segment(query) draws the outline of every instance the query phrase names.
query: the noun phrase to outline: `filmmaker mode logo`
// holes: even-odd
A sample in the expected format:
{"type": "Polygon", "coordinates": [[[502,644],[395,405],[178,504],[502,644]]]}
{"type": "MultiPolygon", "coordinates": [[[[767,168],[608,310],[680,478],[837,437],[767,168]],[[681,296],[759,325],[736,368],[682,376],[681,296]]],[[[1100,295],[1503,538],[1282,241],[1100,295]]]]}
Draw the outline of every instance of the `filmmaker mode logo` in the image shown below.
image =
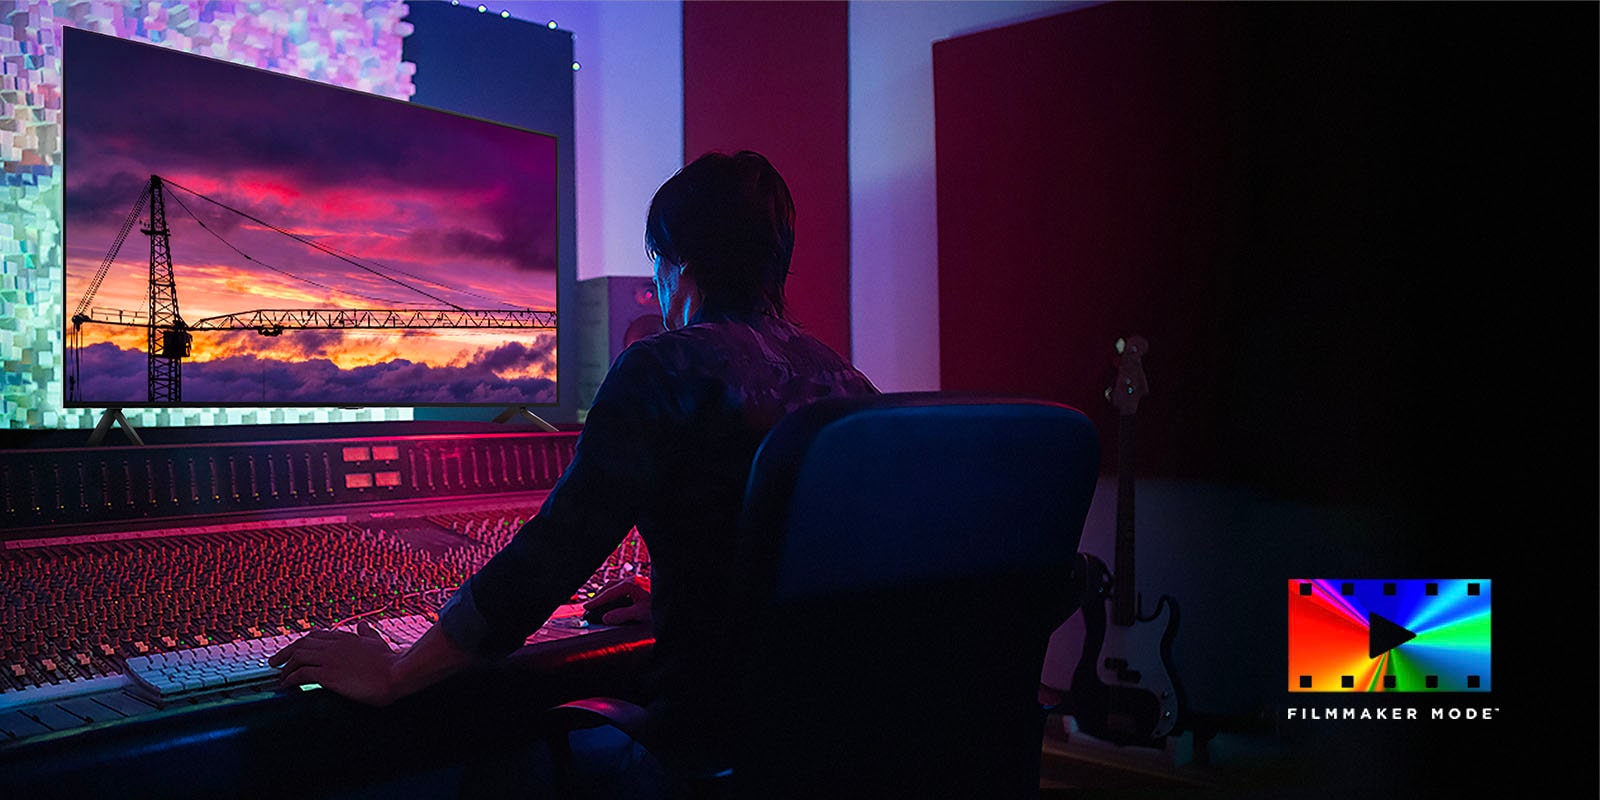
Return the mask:
{"type": "Polygon", "coordinates": [[[1490,690],[1491,581],[1472,579],[1339,580],[1327,579],[1292,579],[1288,581],[1288,680],[1290,692],[1486,692],[1490,690]]]}

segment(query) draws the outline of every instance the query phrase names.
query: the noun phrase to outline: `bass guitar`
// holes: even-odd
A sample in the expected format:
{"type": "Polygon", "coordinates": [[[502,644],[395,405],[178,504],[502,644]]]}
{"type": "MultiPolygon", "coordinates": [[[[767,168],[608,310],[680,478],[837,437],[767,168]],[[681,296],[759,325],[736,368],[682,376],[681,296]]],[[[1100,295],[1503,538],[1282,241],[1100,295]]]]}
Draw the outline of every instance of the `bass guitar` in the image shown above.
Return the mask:
{"type": "Polygon", "coordinates": [[[1143,615],[1135,581],[1133,444],[1135,414],[1148,389],[1141,362],[1148,345],[1142,336],[1117,340],[1117,376],[1106,394],[1119,415],[1118,480],[1114,571],[1093,555],[1080,554],[1084,576],[1083,616],[1086,641],[1064,704],[1084,733],[1119,744],[1161,747],[1165,737],[1178,732],[1182,717],[1182,693],[1171,666],[1171,648],[1177,632],[1179,614],[1176,600],[1168,595],[1161,596],[1152,615],[1143,615]]]}

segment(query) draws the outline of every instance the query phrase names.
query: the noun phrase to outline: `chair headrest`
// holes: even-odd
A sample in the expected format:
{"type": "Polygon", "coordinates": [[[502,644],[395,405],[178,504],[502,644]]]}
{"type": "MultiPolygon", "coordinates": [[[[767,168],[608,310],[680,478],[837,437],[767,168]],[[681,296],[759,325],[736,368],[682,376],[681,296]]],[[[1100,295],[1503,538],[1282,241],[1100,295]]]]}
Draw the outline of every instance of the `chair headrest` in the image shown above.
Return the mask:
{"type": "Polygon", "coordinates": [[[821,401],[788,415],[769,433],[756,456],[746,494],[743,522],[755,564],[778,563],[773,591],[782,597],[866,590],[891,582],[935,582],[976,573],[998,573],[1063,565],[1073,560],[1099,468],[1099,443],[1094,427],[1083,413],[1065,405],[1026,398],[941,392],[920,392],[821,401]]]}

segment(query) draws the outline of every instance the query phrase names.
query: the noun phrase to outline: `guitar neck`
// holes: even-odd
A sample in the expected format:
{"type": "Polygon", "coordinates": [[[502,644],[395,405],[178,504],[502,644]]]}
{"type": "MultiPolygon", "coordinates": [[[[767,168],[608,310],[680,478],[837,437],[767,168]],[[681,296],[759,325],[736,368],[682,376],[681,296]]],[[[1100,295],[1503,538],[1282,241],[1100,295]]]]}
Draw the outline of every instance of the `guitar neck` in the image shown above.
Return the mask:
{"type": "Polygon", "coordinates": [[[1111,621],[1116,625],[1130,626],[1135,622],[1138,611],[1135,574],[1134,527],[1135,494],[1134,489],[1134,415],[1130,413],[1119,414],[1118,483],[1116,524],[1115,559],[1112,587],[1111,621]]]}

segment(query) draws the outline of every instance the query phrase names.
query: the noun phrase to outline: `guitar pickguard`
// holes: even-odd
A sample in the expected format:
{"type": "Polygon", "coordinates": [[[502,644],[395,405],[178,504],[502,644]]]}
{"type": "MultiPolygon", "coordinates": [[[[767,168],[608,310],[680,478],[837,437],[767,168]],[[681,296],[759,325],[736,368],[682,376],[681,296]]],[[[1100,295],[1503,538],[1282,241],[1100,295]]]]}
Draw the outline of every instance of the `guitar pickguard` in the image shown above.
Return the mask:
{"type": "Polygon", "coordinates": [[[1137,619],[1132,625],[1107,625],[1095,664],[1095,675],[1106,688],[1106,726],[1112,730],[1141,738],[1158,739],[1173,733],[1180,718],[1181,692],[1168,666],[1171,662],[1171,646],[1176,634],[1178,613],[1176,601],[1169,596],[1162,596],[1153,615],[1137,619]]]}

